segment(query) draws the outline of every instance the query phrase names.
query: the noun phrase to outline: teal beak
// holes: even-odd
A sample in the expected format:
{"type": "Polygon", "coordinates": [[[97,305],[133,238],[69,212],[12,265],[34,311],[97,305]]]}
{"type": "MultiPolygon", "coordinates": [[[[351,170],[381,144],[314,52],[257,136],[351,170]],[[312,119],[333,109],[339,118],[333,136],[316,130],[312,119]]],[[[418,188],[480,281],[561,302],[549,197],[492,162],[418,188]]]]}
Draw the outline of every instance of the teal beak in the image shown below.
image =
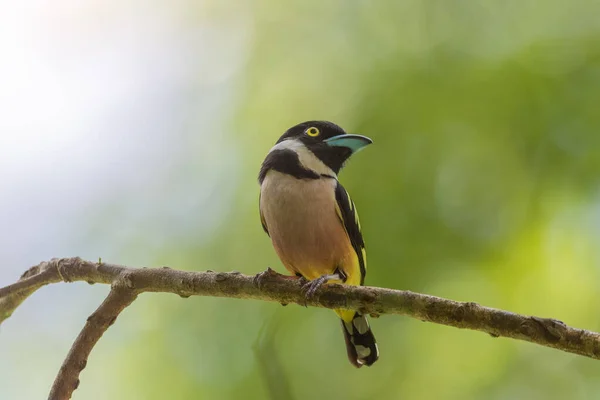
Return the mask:
{"type": "Polygon", "coordinates": [[[368,145],[374,143],[371,139],[365,136],[352,134],[343,134],[341,135],[335,136],[325,140],[324,141],[328,146],[333,147],[344,147],[350,149],[353,154],[357,152],[368,145]]]}

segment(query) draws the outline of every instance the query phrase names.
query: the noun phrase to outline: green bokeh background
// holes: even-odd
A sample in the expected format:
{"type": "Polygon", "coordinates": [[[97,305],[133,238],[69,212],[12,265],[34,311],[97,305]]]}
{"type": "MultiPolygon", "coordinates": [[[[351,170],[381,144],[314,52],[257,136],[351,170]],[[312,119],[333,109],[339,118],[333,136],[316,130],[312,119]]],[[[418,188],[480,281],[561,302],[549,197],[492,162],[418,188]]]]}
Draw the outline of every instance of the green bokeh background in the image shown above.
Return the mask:
{"type": "MultiPolygon", "coordinates": [[[[552,317],[578,327],[599,330],[600,151],[600,3],[593,1],[336,1],[264,1],[187,4],[185,25],[234,24],[240,19],[251,27],[241,68],[231,84],[232,95],[213,134],[222,136],[226,144],[214,150],[212,159],[182,166],[181,173],[191,186],[212,173],[226,177],[210,195],[211,202],[227,204],[208,235],[199,228],[152,251],[150,265],[199,270],[240,271],[251,275],[269,266],[284,272],[259,222],[257,172],[263,157],[284,129],[310,118],[332,120],[349,131],[371,136],[375,143],[352,159],[339,177],[359,209],[368,255],[367,285],[415,291],[543,317],[552,317]]],[[[592,360],[520,342],[394,316],[384,316],[371,322],[382,354],[374,367],[355,370],[346,359],[342,334],[335,314],[326,310],[231,299],[181,298],[163,294],[145,294],[123,314],[94,350],[74,399],[239,399],[243,398],[390,399],[595,399],[600,397],[599,363],[592,360]]],[[[148,234],[141,231],[121,257],[134,265],[148,234]]],[[[104,230],[102,214],[88,227],[91,235],[104,230]]],[[[170,201],[167,187],[161,201],[170,201]]],[[[191,149],[203,144],[192,140],[191,149]]],[[[190,121],[191,129],[203,129],[190,121]]]]}

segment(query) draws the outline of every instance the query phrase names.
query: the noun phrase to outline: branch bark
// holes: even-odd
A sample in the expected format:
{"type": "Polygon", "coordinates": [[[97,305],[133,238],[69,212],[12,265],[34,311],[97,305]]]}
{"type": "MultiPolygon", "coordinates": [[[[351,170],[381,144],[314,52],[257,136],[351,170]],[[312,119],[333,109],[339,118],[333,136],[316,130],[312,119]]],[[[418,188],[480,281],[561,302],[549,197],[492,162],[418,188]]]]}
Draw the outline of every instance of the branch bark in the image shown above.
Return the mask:
{"type": "Polygon", "coordinates": [[[558,320],[517,314],[502,310],[481,306],[472,302],[460,302],[408,291],[371,287],[360,287],[332,284],[319,289],[313,298],[306,299],[299,280],[277,274],[271,270],[263,273],[258,281],[254,277],[235,272],[191,272],[175,270],[168,268],[130,268],[118,265],[86,261],[79,258],[63,258],[41,263],[25,272],[18,282],[0,289],[0,325],[29,296],[44,285],[59,282],[86,281],[90,283],[112,284],[112,288],[107,298],[88,320],[72,347],[55,381],[49,398],[53,400],[69,399],[78,384],[79,373],[84,368],[92,348],[122,310],[134,301],[138,294],[144,292],[166,292],[188,297],[192,295],[262,300],[330,308],[346,308],[377,316],[381,314],[399,314],[439,324],[485,332],[495,337],[501,336],[521,340],[600,360],[600,333],[570,327],[558,320]]]}

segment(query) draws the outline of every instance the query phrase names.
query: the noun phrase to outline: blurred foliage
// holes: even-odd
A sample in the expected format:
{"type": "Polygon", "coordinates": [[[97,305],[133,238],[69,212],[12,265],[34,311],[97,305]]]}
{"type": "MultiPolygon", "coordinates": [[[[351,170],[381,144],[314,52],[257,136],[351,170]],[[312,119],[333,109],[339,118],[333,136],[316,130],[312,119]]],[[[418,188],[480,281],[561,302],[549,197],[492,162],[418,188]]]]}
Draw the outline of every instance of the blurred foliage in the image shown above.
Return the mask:
{"type": "MultiPolygon", "coordinates": [[[[260,0],[236,8],[217,2],[190,14],[188,23],[243,21],[251,27],[245,66],[236,78],[226,134],[232,146],[219,153],[219,168],[236,165],[234,176],[221,183],[220,191],[235,192],[233,203],[204,246],[197,246],[195,232],[157,254],[155,264],[201,269],[236,270],[252,274],[271,266],[283,271],[259,222],[257,173],[262,158],[285,129],[307,119],[325,119],[372,138],[375,144],[352,159],[340,177],[359,208],[369,257],[367,284],[428,293],[528,314],[553,317],[587,329],[600,329],[596,305],[600,300],[598,236],[600,167],[600,3],[593,1],[505,1],[501,2],[443,1],[290,1],[260,0]]],[[[76,398],[94,398],[89,376],[111,376],[104,385],[110,398],[153,399],[175,398],[200,399],[275,398],[380,399],[591,399],[600,396],[597,362],[527,344],[386,315],[372,322],[382,355],[375,367],[355,370],[347,361],[338,321],[331,311],[246,301],[205,298],[181,299],[154,294],[143,296],[118,322],[135,327],[136,335],[117,346],[101,342],[82,379],[76,398]]],[[[211,201],[226,201],[216,194],[211,201]]]]}

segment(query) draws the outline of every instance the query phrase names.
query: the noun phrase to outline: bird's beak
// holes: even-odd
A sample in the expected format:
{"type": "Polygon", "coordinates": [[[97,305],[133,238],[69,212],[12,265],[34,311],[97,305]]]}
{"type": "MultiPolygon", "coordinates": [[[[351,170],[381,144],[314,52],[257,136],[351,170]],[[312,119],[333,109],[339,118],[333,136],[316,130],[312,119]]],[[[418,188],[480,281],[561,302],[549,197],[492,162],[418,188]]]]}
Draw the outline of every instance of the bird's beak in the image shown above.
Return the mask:
{"type": "Polygon", "coordinates": [[[331,147],[342,147],[350,149],[353,154],[365,147],[373,142],[371,139],[365,136],[353,134],[344,134],[335,136],[328,139],[324,140],[324,143],[331,147]]]}

